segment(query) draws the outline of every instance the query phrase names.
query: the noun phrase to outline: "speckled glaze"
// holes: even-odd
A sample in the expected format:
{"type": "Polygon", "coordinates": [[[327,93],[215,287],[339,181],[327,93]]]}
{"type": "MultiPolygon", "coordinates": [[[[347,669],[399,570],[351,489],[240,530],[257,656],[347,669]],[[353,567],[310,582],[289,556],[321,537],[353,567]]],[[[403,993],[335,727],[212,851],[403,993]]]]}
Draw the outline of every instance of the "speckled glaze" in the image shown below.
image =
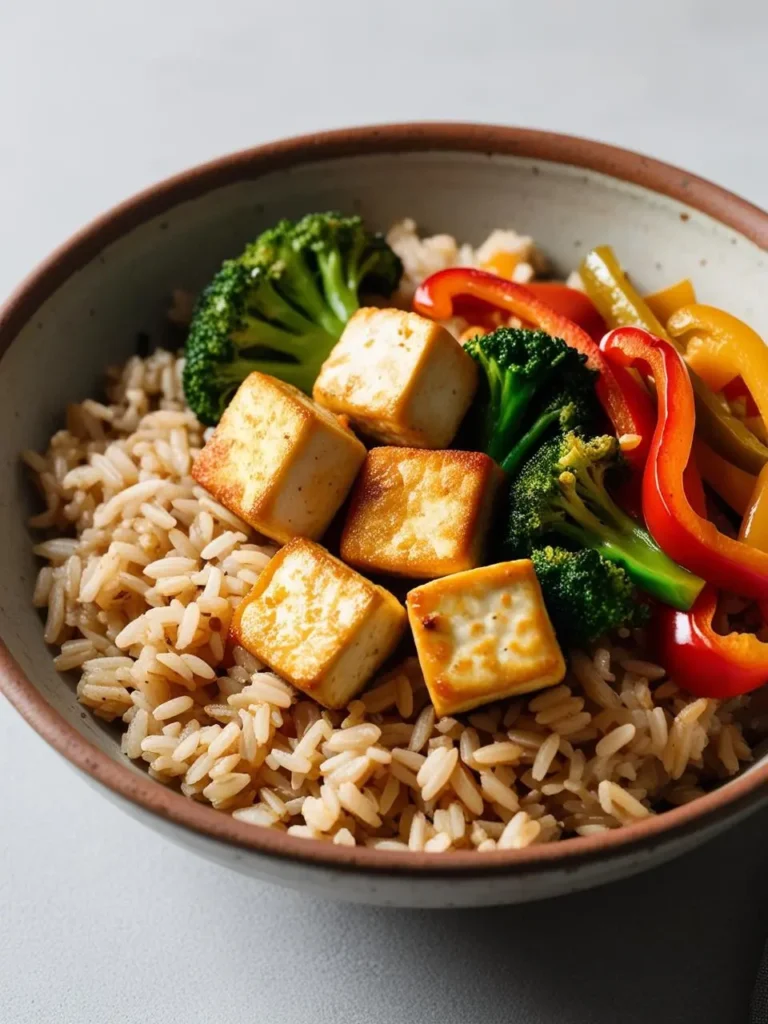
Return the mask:
{"type": "Polygon", "coordinates": [[[43,641],[43,626],[30,601],[36,568],[25,523],[33,501],[16,457],[20,448],[41,448],[61,422],[65,404],[98,392],[104,367],[133,353],[139,333],[159,334],[172,287],[198,289],[222,259],[275,219],[324,208],[356,209],[380,229],[408,214],[426,231],[448,232],[477,243],[495,226],[512,226],[533,236],[565,273],[596,243],[612,243],[641,286],[651,288],[691,275],[701,295],[768,332],[768,295],[764,288],[768,214],[684,172],[631,153],[579,139],[519,129],[457,124],[409,124],[356,129],[294,139],[227,157],[164,182],[111,211],[63,246],[27,280],[0,313],[0,570],[4,582],[0,596],[0,688],[36,731],[108,798],[173,841],[242,873],[334,898],[385,905],[446,907],[520,902],[584,888],[635,873],[688,850],[743,818],[768,798],[768,760],[704,798],[622,830],[520,851],[412,855],[315,843],[241,823],[163,787],[121,756],[118,734],[76,704],[73,681],[56,674],[43,641]]]}

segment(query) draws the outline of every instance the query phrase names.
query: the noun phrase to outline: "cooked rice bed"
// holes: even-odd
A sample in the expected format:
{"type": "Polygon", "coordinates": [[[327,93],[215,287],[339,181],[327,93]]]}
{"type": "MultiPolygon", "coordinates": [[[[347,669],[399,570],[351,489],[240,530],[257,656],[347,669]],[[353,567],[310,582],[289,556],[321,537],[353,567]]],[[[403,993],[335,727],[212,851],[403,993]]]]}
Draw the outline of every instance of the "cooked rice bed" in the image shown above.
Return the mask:
{"type": "MultiPolygon", "coordinates": [[[[663,668],[646,661],[643,635],[629,632],[590,652],[572,652],[567,680],[555,689],[484,708],[465,717],[436,720],[415,658],[384,674],[342,712],[322,711],[239,648],[225,664],[225,647],[231,613],[275,551],[191,479],[191,462],[203,443],[203,429],[183,402],[181,360],[162,350],[108,374],[107,405],[89,399],[67,410],[66,428],[53,436],[47,454],[24,453],[46,506],[30,523],[51,537],[34,548],[46,562],[38,577],[32,601],[46,611],[45,640],[60,649],[54,663],[59,670],[78,672],[77,698],[98,716],[119,725],[125,755],[146,762],[153,778],[250,823],[339,844],[444,852],[456,849],[516,848],[620,827],[667,807],[687,802],[740,770],[752,757],[742,729],[750,723],[749,697],[724,702],[690,698],[667,679],[663,668]]],[[[412,220],[395,224],[388,238],[406,265],[400,299],[404,304],[423,275],[456,263],[483,265],[501,248],[515,256],[517,280],[529,280],[543,263],[531,239],[497,231],[476,251],[447,236],[419,239],[412,220]]]]}

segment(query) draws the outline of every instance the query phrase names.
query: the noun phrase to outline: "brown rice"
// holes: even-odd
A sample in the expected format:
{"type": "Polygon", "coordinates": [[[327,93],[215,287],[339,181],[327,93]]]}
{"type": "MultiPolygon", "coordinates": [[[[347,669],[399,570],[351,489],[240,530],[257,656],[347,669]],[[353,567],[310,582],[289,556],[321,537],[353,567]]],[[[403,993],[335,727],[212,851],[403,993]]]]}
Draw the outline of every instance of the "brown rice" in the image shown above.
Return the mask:
{"type": "MultiPolygon", "coordinates": [[[[753,756],[744,734],[749,702],[745,697],[724,702],[688,698],[645,654],[644,636],[637,630],[587,652],[573,652],[564,684],[532,697],[482,709],[466,718],[436,720],[416,661],[412,657],[380,677],[344,711],[322,711],[240,648],[234,650],[234,664],[224,667],[224,651],[232,612],[275,550],[195,483],[189,473],[205,433],[183,401],[180,360],[165,350],[108,373],[107,402],[85,401],[67,408],[66,427],[53,435],[47,453],[24,452],[46,507],[30,523],[48,535],[33,550],[44,560],[31,599],[45,613],[44,640],[59,649],[53,664],[62,672],[76,672],[78,699],[98,716],[122,729],[122,749],[129,758],[146,762],[150,776],[245,822],[349,846],[358,844],[441,853],[460,848],[511,849],[616,828],[693,798],[738,771],[753,756]]],[[[422,242],[406,220],[389,235],[406,263],[406,291],[426,272],[460,261],[479,261],[445,235],[422,242]]],[[[528,279],[540,262],[531,240],[505,234],[520,252],[518,277],[528,279]]]]}

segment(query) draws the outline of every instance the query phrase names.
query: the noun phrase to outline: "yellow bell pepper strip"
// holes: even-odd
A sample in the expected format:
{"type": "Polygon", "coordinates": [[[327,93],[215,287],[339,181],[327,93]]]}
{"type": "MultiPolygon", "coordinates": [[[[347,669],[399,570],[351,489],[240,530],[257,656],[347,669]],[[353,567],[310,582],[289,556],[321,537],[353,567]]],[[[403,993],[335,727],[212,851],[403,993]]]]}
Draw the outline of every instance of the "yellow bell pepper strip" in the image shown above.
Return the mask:
{"type": "Polygon", "coordinates": [[[693,390],[687,367],[681,355],[670,342],[637,328],[622,328],[609,332],[600,344],[609,362],[625,368],[640,368],[653,377],[656,384],[658,407],[657,423],[643,476],[643,511],[646,524],[656,543],[672,558],[692,572],[718,587],[758,600],[768,600],[768,552],[761,552],[720,532],[692,506],[685,488],[684,471],[690,460],[695,427],[693,390]]]}
{"type": "Polygon", "coordinates": [[[645,303],[661,324],[666,324],[672,314],[682,307],[697,302],[692,282],[686,278],[653,293],[647,294],[644,298],[645,303]]]}
{"type": "Polygon", "coordinates": [[[519,253],[514,253],[507,250],[499,250],[491,255],[482,265],[482,269],[506,279],[512,280],[515,269],[521,263],[521,257],[519,253]]]}
{"type": "Polygon", "coordinates": [[[698,375],[713,392],[725,392],[730,401],[740,397],[746,390],[729,388],[733,383],[737,376],[727,361],[723,359],[718,346],[708,344],[699,337],[692,336],[685,348],[685,357],[690,369],[698,375]]]}
{"type": "Polygon", "coordinates": [[[722,382],[718,391],[739,375],[752,397],[763,420],[768,422],[768,347],[757,333],[741,320],[722,310],[702,304],[693,304],[680,309],[669,319],[668,330],[673,338],[684,340],[693,335],[686,352],[686,361],[697,372],[697,365],[706,358],[709,366],[719,369],[722,382]]]}
{"type": "Polygon", "coordinates": [[[693,448],[696,463],[702,478],[729,506],[732,510],[743,518],[750,504],[758,478],[735,466],[723,458],[702,440],[695,438],[693,448]]]}
{"type": "MultiPolygon", "coordinates": [[[[670,337],[651,310],[628,280],[610,246],[600,246],[586,255],[579,272],[587,292],[610,327],[635,326],[646,329],[656,336],[669,341],[681,352],[681,344],[670,337]]],[[[720,455],[747,472],[757,474],[768,459],[768,450],[743,423],[729,412],[722,399],[711,391],[696,373],[691,373],[691,382],[695,391],[697,431],[720,455]]]]}
{"type": "Polygon", "coordinates": [[[739,540],[763,551],[768,551],[768,464],[761,472],[755,483],[754,488],[743,514],[743,518],[739,534],[739,540]]]}
{"type": "Polygon", "coordinates": [[[633,326],[644,328],[659,337],[666,337],[664,327],[631,283],[610,246],[597,246],[587,254],[578,270],[586,291],[610,328],[633,326]]]}

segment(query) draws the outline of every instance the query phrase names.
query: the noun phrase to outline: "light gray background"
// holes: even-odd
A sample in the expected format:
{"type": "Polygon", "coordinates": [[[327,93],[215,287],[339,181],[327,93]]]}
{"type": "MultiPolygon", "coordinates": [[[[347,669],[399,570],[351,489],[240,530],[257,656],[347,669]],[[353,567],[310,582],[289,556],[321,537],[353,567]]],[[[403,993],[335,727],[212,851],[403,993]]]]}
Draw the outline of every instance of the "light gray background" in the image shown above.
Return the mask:
{"type": "MultiPolygon", "coordinates": [[[[47,252],[90,218],[132,192],[191,163],[283,135],[362,122],[424,118],[482,120],[558,129],[618,143],[681,164],[768,206],[766,114],[768,7],[764,2],[598,2],[455,0],[316,0],[270,4],[254,0],[130,0],[26,0],[0,0],[0,295],[4,295],[47,252]]],[[[0,704],[0,1020],[4,1024],[167,1024],[194,1019],[204,1022],[463,1024],[581,1024],[669,1022],[739,1024],[746,1020],[751,986],[766,933],[766,813],[684,859],[641,878],[559,901],[505,909],[449,913],[379,911],[317,902],[241,879],[166,844],[109,805],[74,775],[6,705],[0,704]]]]}

